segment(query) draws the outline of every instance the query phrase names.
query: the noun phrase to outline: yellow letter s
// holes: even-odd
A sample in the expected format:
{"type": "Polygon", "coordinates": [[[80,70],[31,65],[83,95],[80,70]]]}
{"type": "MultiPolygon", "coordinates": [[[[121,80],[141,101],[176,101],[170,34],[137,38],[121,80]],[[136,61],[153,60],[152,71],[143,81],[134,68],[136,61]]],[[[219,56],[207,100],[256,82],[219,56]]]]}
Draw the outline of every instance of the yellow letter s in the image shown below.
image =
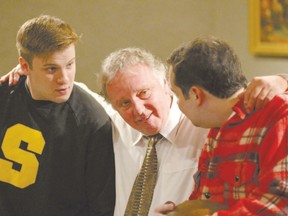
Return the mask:
{"type": "Polygon", "coordinates": [[[38,172],[39,163],[34,153],[41,154],[43,150],[45,145],[45,141],[43,137],[41,132],[21,124],[16,124],[7,129],[3,141],[2,145],[2,149],[5,159],[0,159],[0,181],[8,183],[20,188],[24,188],[34,183],[38,172]],[[28,151],[19,148],[22,140],[28,144],[27,149],[28,151]],[[15,170],[12,166],[14,161],[21,165],[20,171],[15,170]]]}

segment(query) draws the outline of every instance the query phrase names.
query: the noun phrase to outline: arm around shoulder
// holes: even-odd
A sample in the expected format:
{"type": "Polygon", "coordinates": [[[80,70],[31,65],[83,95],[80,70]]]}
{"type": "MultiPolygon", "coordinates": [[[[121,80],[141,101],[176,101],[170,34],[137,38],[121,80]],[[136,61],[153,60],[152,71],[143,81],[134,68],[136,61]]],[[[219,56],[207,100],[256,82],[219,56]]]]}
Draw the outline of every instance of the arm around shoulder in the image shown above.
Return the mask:
{"type": "Polygon", "coordinates": [[[288,89],[288,73],[284,73],[282,74],[278,74],[278,76],[279,76],[285,80],[286,80],[286,92],[288,89]]]}

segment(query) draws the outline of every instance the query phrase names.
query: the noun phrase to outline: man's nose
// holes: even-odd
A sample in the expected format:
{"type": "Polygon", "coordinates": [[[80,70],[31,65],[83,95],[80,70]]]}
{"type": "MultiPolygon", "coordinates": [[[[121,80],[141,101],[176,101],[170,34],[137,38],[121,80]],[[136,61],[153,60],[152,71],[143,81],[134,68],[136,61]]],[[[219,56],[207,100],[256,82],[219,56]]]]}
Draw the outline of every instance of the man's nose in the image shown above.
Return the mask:
{"type": "Polygon", "coordinates": [[[135,115],[145,115],[145,106],[143,100],[137,99],[135,100],[133,100],[133,111],[135,115]]]}
{"type": "Polygon", "coordinates": [[[57,82],[60,83],[66,83],[68,79],[68,70],[64,69],[61,69],[59,72],[57,79],[57,82]]]}

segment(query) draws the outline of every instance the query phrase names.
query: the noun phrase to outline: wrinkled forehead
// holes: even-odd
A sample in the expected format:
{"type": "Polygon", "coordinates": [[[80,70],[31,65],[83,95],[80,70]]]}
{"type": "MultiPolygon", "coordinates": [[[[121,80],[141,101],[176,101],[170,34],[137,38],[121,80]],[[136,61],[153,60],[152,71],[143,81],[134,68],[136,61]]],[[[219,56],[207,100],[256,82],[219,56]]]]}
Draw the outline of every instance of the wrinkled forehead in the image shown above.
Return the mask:
{"type": "Polygon", "coordinates": [[[148,71],[138,71],[136,74],[135,71],[131,70],[132,71],[118,72],[117,74],[113,79],[108,82],[106,87],[107,91],[119,89],[117,90],[123,90],[136,91],[147,88],[151,88],[156,85],[160,85],[158,78],[152,73],[148,71]]]}
{"type": "Polygon", "coordinates": [[[139,94],[140,92],[147,91],[151,91],[156,92],[165,90],[164,89],[163,84],[162,86],[158,79],[152,72],[142,68],[142,69],[135,73],[135,70],[130,70],[129,72],[125,71],[119,72],[106,86],[106,91],[108,98],[112,104],[113,99],[114,100],[118,100],[121,98],[129,98],[139,94]]]}
{"type": "Polygon", "coordinates": [[[146,65],[136,64],[138,65],[133,65],[122,68],[117,71],[113,78],[111,78],[107,84],[110,85],[112,84],[110,83],[114,83],[114,84],[120,81],[123,83],[130,83],[142,81],[143,82],[150,81],[155,81],[159,79],[155,74],[153,70],[147,66],[146,65]]]}

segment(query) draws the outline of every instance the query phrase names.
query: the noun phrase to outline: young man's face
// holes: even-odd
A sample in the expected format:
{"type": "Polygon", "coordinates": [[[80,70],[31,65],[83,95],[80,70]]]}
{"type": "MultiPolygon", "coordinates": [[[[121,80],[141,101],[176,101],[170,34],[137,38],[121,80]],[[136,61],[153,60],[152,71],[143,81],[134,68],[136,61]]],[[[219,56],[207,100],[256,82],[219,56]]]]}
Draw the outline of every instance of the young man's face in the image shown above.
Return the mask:
{"type": "Polygon", "coordinates": [[[62,50],[57,51],[47,56],[43,57],[35,56],[32,61],[32,68],[27,67],[28,71],[27,83],[31,94],[33,99],[38,100],[44,100],[51,101],[56,103],[60,103],[64,102],[68,100],[71,94],[75,77],[76,68],[75,55],[75,45],[71,44],[70,46],[62,50]]]}
{"type": "Polygon", "coordinates": [[[125,68],[125,72],[121,71],[107,84],[106,88],[109,100],[110,100],[112,105],[129,125],[146,135],[153,135],[158,133],[166,124],[169,114],[171,103],[171,95],[167,83],[160,85],[160,83],[153,73],[150,68],[145,65],[136,65],[125,68]]]}

